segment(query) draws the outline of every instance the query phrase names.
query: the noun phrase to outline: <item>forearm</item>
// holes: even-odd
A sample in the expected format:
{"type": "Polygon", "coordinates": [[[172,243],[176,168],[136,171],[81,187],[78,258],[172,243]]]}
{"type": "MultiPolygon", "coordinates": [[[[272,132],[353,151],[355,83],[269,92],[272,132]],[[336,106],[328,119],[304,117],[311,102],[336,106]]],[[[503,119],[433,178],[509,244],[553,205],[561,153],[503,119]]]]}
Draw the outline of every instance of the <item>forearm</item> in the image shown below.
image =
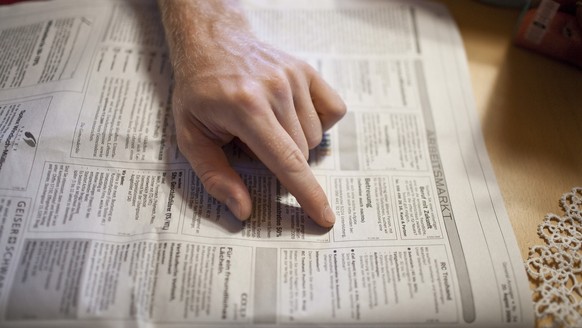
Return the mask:
{"type": "Polygon", "coordinates": [[[160,9],[175,75],[179,77],[196,72],[198,67],[206,65],[211,53],[213,57],[220,56],[221,48],[219,40],[241,33],[250,33],[250,28],[240,4],[238,0],[157,0],[160,9]]]}

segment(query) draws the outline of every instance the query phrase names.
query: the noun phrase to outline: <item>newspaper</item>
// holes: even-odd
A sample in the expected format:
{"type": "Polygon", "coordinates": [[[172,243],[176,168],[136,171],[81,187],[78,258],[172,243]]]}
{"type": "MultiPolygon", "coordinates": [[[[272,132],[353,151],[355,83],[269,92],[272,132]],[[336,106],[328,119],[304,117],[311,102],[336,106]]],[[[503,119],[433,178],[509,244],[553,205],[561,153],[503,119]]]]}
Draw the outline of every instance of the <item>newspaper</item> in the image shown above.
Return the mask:
{"type": "Polygon", "coordinates": [[[533,326],[531,294],[520,255],[485,148],[472,95],[466,60],[459,32],[444,6],[416,1],[253,0],[244,2],[247,17],[259,37],[309,62],[341,95],[349,107],[346,117],[324,136],[322,144],[310,153],[310,164],[330,200],[338,220],[332,229],[319,228],[307,217],[290,194],[265,167],[232,145],[224,149],[250,190],[254,205],[251,220],[241,223],[225,207],[207,194],[177,147],[171,110],[172,73],[158,10],[154,1],[59,0],[0,7],[0,327],[88,326],[95,327],[232,326],[236,325],[357,327],[362,326],[450,326],[533,326]]]}

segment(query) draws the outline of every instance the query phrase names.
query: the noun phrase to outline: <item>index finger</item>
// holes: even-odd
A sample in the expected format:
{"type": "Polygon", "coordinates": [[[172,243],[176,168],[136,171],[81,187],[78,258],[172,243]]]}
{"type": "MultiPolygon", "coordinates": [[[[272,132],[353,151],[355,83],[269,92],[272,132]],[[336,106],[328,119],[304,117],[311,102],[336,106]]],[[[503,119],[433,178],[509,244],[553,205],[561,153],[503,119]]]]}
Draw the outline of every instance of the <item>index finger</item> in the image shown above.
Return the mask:
{"type": "Polygon", "coordinates": [[[305,212],[318,224],[323,227],[331,227],[335,222],[335,217],[324,191],[315,177],[302,153],[293,140],[277,120],[272,112],[268,112],[260,117],[249,117],[245,120],[244,131],[239,131],[238,136],[277,177],[286,188],[297,200],[305,212]]]}

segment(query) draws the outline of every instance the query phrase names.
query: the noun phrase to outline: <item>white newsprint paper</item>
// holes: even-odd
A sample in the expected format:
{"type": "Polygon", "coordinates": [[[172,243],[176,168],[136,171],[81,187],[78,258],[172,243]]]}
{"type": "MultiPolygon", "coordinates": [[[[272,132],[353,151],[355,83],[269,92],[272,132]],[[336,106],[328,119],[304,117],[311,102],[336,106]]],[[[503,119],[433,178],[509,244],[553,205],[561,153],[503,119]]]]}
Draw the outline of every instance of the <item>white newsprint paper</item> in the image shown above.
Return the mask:
{"type": "Polygon", "coordinates": [[[247,15],[258,37],[309,62],[341,95],[349,107],[346,117],[324,136],[324,142],[309,156],[312,168],[329,198],[338,220],[332,229],[320,229],[306,216],[295,200],[268,170],[232,145],[224,148],[250,190],[255,205],[251,220],[241,223],[223,206],[208,195],[177,148],[170,102],[172,73],[158,10],[155,1],[57,0],[0,7],[0,327],[190,327],[195,326],[364,327],[522,327],[533,326],[531,294],[517,244],[486,152],[474,104],[464,50],[457,28],[443,5],[421,1],[307,0],[264,0],[244,1],[247,15]]]}

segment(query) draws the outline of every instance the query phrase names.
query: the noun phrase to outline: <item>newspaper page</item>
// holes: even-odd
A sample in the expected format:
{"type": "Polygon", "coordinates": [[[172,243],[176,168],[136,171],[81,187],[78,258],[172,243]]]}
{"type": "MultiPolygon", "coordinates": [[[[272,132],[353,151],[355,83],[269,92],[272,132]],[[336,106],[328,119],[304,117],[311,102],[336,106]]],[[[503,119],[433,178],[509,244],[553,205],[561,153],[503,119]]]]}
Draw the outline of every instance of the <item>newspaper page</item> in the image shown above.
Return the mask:
{"type": "Polygon", "coordinates": [[[309,62],[339,92],[348,105],[348,113],[310,154],[310,163],[338,218],[333,229],[318,228],[303,212],[296,201],[266,168],[232,145],[224,149],[249,188],[254,204],[251,220],[241,223],[221,204],[207,194],[177,147],[171,110],[172,73],[158,10],[155,1],[56,0],[0,7],[0,327],[113,327],[272,326],[367,327],[426,326],[520,327],[533,325],[531,294],[517,245],[486,153],[471,92],[466,59],[457,28],[445,8],[433,2],[340,0],[244,1],[246,13],[258,37],[309,62]]]}

